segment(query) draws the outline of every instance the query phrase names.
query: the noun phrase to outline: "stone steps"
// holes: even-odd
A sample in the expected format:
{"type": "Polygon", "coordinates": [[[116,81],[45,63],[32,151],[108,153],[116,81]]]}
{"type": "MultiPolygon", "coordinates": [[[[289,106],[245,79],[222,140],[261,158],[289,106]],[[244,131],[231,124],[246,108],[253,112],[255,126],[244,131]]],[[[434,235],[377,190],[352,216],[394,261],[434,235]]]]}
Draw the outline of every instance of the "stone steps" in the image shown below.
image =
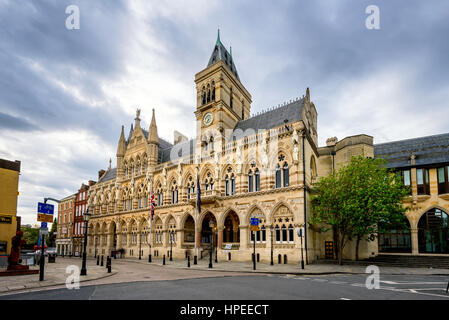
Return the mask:
{"type": "MultiPolygon", "coordinates": [[[[432,267],[433,268],[449,269],[449,257],[427,256],[413,256],[391,255],[378,255],[376,257],[358,261],[348,260],[344,260],[343,263],[349,265],[376,265],[380,266],[403,267],[426,268],[432,267]]],[[[338,262],[335,260],[319,260],[315,263],[326,264],[334,264],[338,262]]]]}

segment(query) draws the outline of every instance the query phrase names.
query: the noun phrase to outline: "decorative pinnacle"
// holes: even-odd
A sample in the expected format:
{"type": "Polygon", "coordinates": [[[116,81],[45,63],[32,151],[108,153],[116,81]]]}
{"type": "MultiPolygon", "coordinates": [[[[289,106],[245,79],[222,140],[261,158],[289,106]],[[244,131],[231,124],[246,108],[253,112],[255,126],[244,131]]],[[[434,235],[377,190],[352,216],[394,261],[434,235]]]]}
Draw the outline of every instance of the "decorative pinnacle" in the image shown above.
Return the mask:
{"type": "Polygon", "coordinates": [[[218,27],[218,32],[216,45],[219,45],[221,43],[220,38],[220,31],[218,27]]]}

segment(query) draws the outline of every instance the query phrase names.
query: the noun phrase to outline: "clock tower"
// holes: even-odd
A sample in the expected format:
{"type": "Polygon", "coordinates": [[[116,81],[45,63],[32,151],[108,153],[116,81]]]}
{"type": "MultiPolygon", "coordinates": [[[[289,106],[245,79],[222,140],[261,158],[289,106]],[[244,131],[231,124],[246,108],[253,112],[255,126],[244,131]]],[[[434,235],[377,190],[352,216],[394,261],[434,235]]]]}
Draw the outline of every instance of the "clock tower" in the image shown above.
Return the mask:
{"type": "Polygon", "coordinates": [[[197,94],[197,107],[195,112],[197,123],[197,135],[201,144],[202,150],[216,149],[220,144],[213,144],[224,138],[234,128],[238,121],[244,120],[249,117],[250,113],[251,96],[241,82],[235,66],[232,54],[232,48],[229,52],[222,43],[220,39],[220,31],[218,30],[217,40],[206,68],[195,75],[195,79],[197,94]]]}

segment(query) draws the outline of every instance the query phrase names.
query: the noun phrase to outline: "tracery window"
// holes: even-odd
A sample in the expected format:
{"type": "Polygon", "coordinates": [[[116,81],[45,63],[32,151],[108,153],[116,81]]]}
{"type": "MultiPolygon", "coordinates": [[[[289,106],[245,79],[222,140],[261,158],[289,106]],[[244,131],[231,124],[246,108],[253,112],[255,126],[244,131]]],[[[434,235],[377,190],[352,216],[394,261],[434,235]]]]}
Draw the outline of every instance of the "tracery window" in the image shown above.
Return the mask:
{"type": "Polygon", "coordinates": [[[226,174],[225,179],[225,194],[226,196],[235,194],[235,177],[233,173],[232,174],[232,169],[230,166],[228,169],[228,174],[226,174]]]}
{"type": "Polygon", "coordinates": [[[288,187],[289,185],[289,167],[288,163],[285,161],[285,157],[282,153],[279,157],[279,163],[276,164],[275,171],[275,188],[288,187]],[[281,166],[282,163],[282,168],[281,166]]]}
{"type": "Polygon", "coordinates": [[[178,188],[176,184],[176,182],[173,182],[171,190],[171,203],[174,204],[178,203],[178,188]]]}

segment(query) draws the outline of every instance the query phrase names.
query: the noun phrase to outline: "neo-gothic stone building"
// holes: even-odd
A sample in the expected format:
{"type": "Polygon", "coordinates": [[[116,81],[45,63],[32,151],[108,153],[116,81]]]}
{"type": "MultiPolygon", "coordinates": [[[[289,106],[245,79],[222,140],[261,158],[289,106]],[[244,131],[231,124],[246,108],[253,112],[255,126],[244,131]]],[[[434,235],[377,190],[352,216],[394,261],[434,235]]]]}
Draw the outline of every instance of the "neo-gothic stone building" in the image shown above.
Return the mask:
{"type": "MultiPolygon", "coordinates": [[[[90,187],[88,205],[92,217],[89,223],[88,255],[110,255],[111,251],[123,249],[126,257],[148,256],[150,226],[149,222],[151,189],[153,188],[156,198],[155,218],[152,222],[151,249],[154,256],[168,255],[172,241],[174,259],[193,255],[195,240],[199,249],[199,258],[208,256],[212,238],[214,250],[218,249],[218,259],[250,261],[255,240],[257,260],[269,262],[273,253],[275,263],[298,263],[300,259],[300,239],[296,233],[296,228],[306,226],[304,246],[308,262],[318,259],[332,256],[332,233],[325,234],[306,222],[311,217],[309,190],[318,177],[327,175],[350,161],[351,156],[363,155],[372,157],[376,154],[387,156],[395,150],[384,145],[374,146],[372,137],[365,135],[352,136],[339,141],[335,138],[328,139],[326,147],[318,147],[317,124],[317,112],[308,89],[302,97],[259,115],[250,117],[251,96],[240,80],[232,56],[218,38],[207,67],[196,75],[197,103],[195,114],[198,139],[190,140],[175,131],[174,145],[159,138],[154,109],[148,131],[140,126],[140,109],[127,138],[122,128],[117,150],[117,167],[101,172],[98,183],[90,187]],[[195,232],[197,173],[201,189],[201,211],[196,218],[197,238],[195,232]],[[250,220],[253,216],[261,218],[260,230],[254,234],[250,231],[250,220]]],[[[436,171],[431,168],[429,196],[417,196],[417,188],[413,187],[413,194],[406,204],[412,206],[411,236],[408,240],[410,252],[418,253],[417,225],[420,214],[432,209],[432,205],[438,201],[438,211],[449,208],[448,198],[436,196],[436,171]]],[[[361,243],[360,258],[378,255],[378,241],[361,243]]],[[[405,161],[398,168],[411,172],[411,184],[415,183],[416,165],[405,161]]],[[[345,258],[354,258],[354,243],[349,243],[344,252],[345,258]]],[[[387,235],[382,240],[394,241],[387,235]]]]}

